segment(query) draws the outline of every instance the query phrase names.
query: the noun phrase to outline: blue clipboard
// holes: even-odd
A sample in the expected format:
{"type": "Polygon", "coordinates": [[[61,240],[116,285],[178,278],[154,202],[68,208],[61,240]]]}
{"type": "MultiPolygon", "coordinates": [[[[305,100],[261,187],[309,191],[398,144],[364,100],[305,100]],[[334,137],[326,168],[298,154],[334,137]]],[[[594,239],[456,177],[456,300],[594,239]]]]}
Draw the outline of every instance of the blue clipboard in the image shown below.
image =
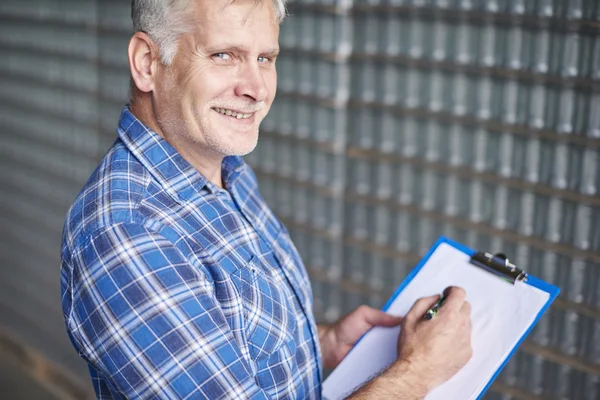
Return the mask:
{"type": "MultiPolygon", "coordinates": [[[[441,236],[397,288],[394,293],[384,306],[382,310],[392,313],[407,312],[412,297],[417,295],[423,282],[429,282],[432,272],[431,265],[438,265],[441,256],[436,251],[448,252],[450,263],[460,269],[461,273],[476,273],[476,280],[481,279],[489,284],[493,281],[496,288],[505,294],[500,278],[507,281],[506,285],[532,286],[538,294],[532,298],[530,319],[523,323],[511,340],[511,344],[505,347],[505,352],[502,359],[498,359],[498,363],[489,369],[484,380],[471,392],[470,399],[481,399],[505,366],[560,292],[559,288],[528,274],[511,263],[506,256],[499,254],[494,255],[473,250],[448,238],[441,236]],[[488,273],[499,276],[490,280],[488,273]]],[[[322,394],[324,399],[337,400],[344,398],[385,368],[394,361],[395,351],[390,352],[390,343],[396,344],[398,331],[391,328],[374,328],[365,334],[356,344],[349,353],[323,383],[322,394]]],[[[446,269],[444,280],[457,281],[454,268],[446,269]]],[[[439,399],[448,393],[437,391],[432,398],[439,399]]],[[[457,388],[456,380],[453,387],[457,388]]],[[[518,290],[523,294],[523,288],[518,290]]],[[[508,317],[505,312],[503,318],[508,317]]]]}
{"type": "MultiPolygon", "coordinates": [[[[516,344],[511,352],[492,377],[479,395],[478,400],[482,397],[512,357],[544,313],[545,313],[560,292],[559,288],[540,279],[527,274],[525,283],[550,294],[548,300],[539,312],[534,321],[516,344]]],[[[420,271],[441,243],[445,243],[464,253],[472,258],[478,254],[478,252],[460,243],[454,241],[441,235],[438,239],[416,266],[403,281],[383,307],[383,311],[387,311],[396,298],[420,271]]],[[[504,266],[507,270],[503,272],[501,264],[496,271],[486,267],[492,273],[496,273],[501,277],[510,280],[522,273],[522,270],[512,271],[512,268],[505,267],[509,259],[505,259],[506,262],[504,266]]],[[[490,266],[492,266],[495,258],[497,264],[499,256],[496,256],[490,260],[490,266]]]]}

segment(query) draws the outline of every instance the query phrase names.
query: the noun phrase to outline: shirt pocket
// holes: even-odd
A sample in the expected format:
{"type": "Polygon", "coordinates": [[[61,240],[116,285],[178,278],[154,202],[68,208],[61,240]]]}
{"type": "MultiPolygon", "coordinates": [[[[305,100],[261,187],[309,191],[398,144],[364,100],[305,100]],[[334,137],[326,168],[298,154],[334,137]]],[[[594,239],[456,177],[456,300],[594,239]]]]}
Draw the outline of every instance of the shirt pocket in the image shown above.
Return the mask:
{"type": "Polygon", "coordinates": [[[280,350],[283,345],[295,337],[296,327],[296,316],[289,298],[291,292],[282,287],[283,283],[276,282],[274,278],[262,270],[254,256],[246,266],[236,271],[232,275],[233,281],[241,297],[246,332],[250,356],[255,361],[261,358],[270,356],[280,350]]]}

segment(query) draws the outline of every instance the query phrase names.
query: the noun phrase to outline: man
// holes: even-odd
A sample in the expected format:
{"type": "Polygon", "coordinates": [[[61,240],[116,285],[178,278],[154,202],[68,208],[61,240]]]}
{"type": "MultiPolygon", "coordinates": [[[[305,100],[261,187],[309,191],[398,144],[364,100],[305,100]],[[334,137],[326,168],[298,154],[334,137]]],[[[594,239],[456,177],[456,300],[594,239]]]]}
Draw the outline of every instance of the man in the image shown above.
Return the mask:
{"type": "Polygon", "coordinates": [[[84,187],[67,215],[62,250],[62,302],[68,333],[80,355],[87,361],[98,399],[143,398],[180,399],[219,398],[320,398],[322,366],[334,368],[362,335],[374,325],[391,326],[402,323],[398,361],[352,396],[356,398],[421,398],[435,386],[452,376],[470,358],[470,330],[469,307],[463,290],[450,287],[447,300],[436,319],[424,321],[423,314],[438,298],[422,298],[403,319],[363,306],[334,325],[317,327],[313,318],[310,282],[287,232],[260,197],[253,172],[240,157],[253,150],[257,142],[259,125],[269,110],[275,96],[279,25],[284,16],[284,0],[133,0],[132,13],[135,31],[128,48],[132,85],[131,103],[121,112],[117,140],[84,187]]]}

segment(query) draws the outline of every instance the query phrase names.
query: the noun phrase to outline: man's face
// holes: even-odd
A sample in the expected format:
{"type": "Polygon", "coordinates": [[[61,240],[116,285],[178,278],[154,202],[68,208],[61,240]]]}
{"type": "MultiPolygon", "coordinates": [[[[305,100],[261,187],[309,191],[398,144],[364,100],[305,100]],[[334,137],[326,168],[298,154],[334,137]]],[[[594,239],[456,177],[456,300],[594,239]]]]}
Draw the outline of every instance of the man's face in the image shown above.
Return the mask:
{"type": "Polygon", "coordinates": [[[175,137],[214,156],[244,155],[252,151],[257,143],[259,125],[268,112],[275,96],[277,79],[275,65],[275,59],[279,50],[278,42],[279,28],[272,1],[236,0],[197,0],[188,7],[194,33],[181,35],[177,56],[169,67],[160,66],[154,99],[159,125],[166,136],[175,137]]]}

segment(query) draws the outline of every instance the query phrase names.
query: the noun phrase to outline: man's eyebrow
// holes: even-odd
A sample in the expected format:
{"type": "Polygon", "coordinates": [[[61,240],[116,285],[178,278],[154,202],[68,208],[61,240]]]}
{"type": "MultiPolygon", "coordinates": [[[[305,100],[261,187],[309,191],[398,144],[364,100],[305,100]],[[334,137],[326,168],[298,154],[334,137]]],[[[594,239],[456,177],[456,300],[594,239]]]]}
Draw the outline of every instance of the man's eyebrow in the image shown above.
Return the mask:
{"type": "MultiPolygon", "coordinates": [[[[221,52],[230,51],[240,53],[248,53],[250,52],[249,48],[245,46],[235,45],[222,44],[222,45],[211,46],[211,52],[221,52]]],[[[259,53],[262,54],[272,56],[276,56],[280,53],[280,48],[274,47],[259,53]]]]}
{"type": "Polygon", "coordinates": [[[263,54],[270,56],[275,56],[279,55],[280,51],[280,49],[278,48],[272,48],[268,50],[267,51],[262,53],[263,54]]]}
{"type": "Polygon", "coordinates": [[[221,45],[211,46],[214,52],[215,51],[231,51],[241,53],[246,53],[250,51],[247,47],[243,46],[235,45],[223,44],[221,45]]]}

